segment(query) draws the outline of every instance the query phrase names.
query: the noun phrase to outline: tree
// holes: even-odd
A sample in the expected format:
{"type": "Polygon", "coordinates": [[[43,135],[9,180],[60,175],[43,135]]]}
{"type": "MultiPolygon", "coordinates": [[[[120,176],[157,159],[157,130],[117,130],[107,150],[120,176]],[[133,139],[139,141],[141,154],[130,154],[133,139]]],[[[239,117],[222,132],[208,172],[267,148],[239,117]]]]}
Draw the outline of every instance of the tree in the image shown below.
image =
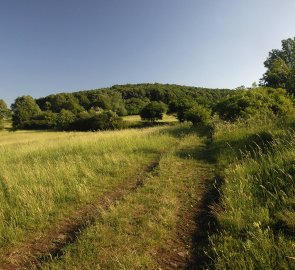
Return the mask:
{"type": "Polygon", "coordinates": [[[4,100],[0,99],[0,128],[3,128],[3,120],[8,117],[9,117],[10,113],[10,112],[4,100]]]}
{"type": "Polygon", "coordinates": [[[23,97],[18,97],[12,105],[11,107],[12,109],[12,120],[13,128],[15,129],[19,129],[23,128],[27,125],[28,125],[31,120],[35,117],[41,113],[41,111],[39,107],[35,101],[31,96],[21,96],[23,97]]]}
{"type": "Polygon", "coordinates": [[[270,52],[268,57],[264,63],[264,65],[267,69],[263,76],[263,77],[260,81],[261,85],[268,86],[276,88],[285,88],[291,93],[295,93],[295,90],[293,80],[295,76],[295,37],[293,38],[289,38],[285,40],[282,40],[282,50],[275,49],[270,52]]]}
{"type": "MultiPolygon", "coordinates": [[[[50,109],[54,112],[61,112],[63,109],[66,110],[70,111],[75,114],[84,110],[84,108],[80,105],[78,100],[73,94],[67,93],[61,93],[63,94],[58,94],[49,96],[47,102],[49,102],[51,104],[50,109]]],[[[46,107],[50,107],[47,105],[49,104],[45,102],[46,107]]]]}
{"type": "Polygon", "coordinates": [[[155,122],[157,120],[161,120],[163,117],[164,112],[165,114],[166,108],[165,103],[153,101],[148,104],[140,111],[140,115],[143,120],[147,120],[151,122],[155,122]]]}
{"type": "Polygon", "coordinates": [[[73,129],[83,131],[93,130],[91,131],[101,130],[118,129],[122,128],[123,124],[123,122],[122,118],[118,116],[115,112],[109,111],[104,111],[98,112],[92,111],[86,112],[86,111],[79,114],[77,120],[71,125],[73,129]]]}
{"type": "Polygon", "coordinates": [[[138,115],[143,108],[144,107],[149,103],[150,103],[150,100],[147,98],[130,98],[125,101],[125,105],[128,113],[128,115],[138,115]]]}
{"type": "Polygon", "coordinates": [[[118,129],[122,128],[123,124],[123,122],[122,118],[118,116],[115,112],[111,111],[104,111],[102,112],[97,114],[90,118],[90,126],[91,126],[90,130],[101,130],[118,129]]]}
{"type": "Polygon", "coordinates": [[[2,99],[0,99],[0,120],[1,118],[3,119],[9,117],[10,113],[10,111],[7,106],[4,100],[2,99]]]}
{"type": "Polygon", "coordinates": [[[186,99],[177,99],[179,100],[172,101],[169,105],[168,114],[176,114],[177,118],[180,122],[184,122],[186,120],[184,115],[186,111],[192,108],[192,107],[197,104],[193,101],[186,99]]]}
{"type": "Polygon", "coordinates": [[[56,121],[57,129],[63,130],[67,130],[71,128],[69,127],[75,122],[76,118],[75,114],[69,110],[63,109],[59,112],[61,113],[58,113],[56,121]]]}

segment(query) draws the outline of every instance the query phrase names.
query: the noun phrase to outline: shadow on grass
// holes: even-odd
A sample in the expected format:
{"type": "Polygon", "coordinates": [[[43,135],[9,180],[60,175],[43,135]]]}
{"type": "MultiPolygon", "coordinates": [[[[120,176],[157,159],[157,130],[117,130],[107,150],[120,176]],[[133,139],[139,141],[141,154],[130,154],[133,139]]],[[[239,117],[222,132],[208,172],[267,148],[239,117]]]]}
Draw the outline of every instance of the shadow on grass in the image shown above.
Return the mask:
{"type": "MultiPolygon", "coordinates": [[[[195,207],[194,212],[194,218],[195,228],[192,234],[192,239],[191,256],[184,269],[189,270],[207,269],[208,265],[210,265],[211,260],[205,252],[210,247],[209,236],[217,232],[218,228],[218,221],[212,209],[220,204],[220,198],[221,194],[220,191],[223,184],[223,178],[217,174],[213,175],[211,170],[202,181],[202,187],[203,191],[200,200],[195,207]]],[[[212,128],[209,126],[192,127],[190,131],[201,137],[206,143],[192,147],[188,146],[188,147],[180,150],[177,154],[180,158],[187,159],[192,159],[203,162],[208,165],[209,170],[215,167],[217,156],[220,150],[213,147],[212,136],[212,128]]]]}
{"type": "Polygon", "coordinates": [[[199,208],[195,217],[196,227],[195,231],[193,235],[192,243],[192,249],[191,260],[187,263],[186,270],[210,269],[209,267],[211,260],[205,252],[210,247],[209,237],[218,231],[218,222],[216,217],[212,210],[212,208],[220,203],[220,190],[223,184],[223,180],[220,176],[216,176],[213,178],[205,181],[205,191],[199,204],[199,208]]]}
{"type": "Polygon", "coordinates": [[[209,163],[210,164],[214,164],[216,160],[215,161],[215,157],[206,146],[197,146],[195,147],[189,147],[182,149],[179,151],[177,153],[178,156],[183,159],[193,159],[209,163]]]}
{"type": "MultiPolygon", "coordinates": [[[[217,232],[218,224],[216,216],[211,209],[219,205],[220,201],[220,191],[223,184],[223,180],[221,176],[217,175],[212,175],[211,171],[202,181],[203,185],[202,190],[201,200],[197,203],[194,217],[195,229],[192,235],[192,245],[191,258],[184,269],[189,270],[206,269],[209,264],[210,264],[211,260],[204,252],[210,248],[209,236],[217,232]]],[[[205,138],[205,144],[189,148],[183,149],[177,153],[179,157],[186,159],[193,159],[204,162],[210,166],[207,168],[214,168],[216,163],[216,158],[217,152],[212,151],[212,141],[207,129],[202,129],[200,130],[194,130],[198,135],[202,134],[205,138]]]]}
{"type": "Polygon", "coordinates": [[[187,126],[188,130],[186,130],[186,134],[190,134],[194,133],[195,134],[199,137],[205,140],[205,144],[203,145],[189,146],[178,151],[177,154],[180,158],[185,159],[193,159],[202,161],[206,162],[210,164],[214,164],[216,161],[215,157],[215,153],[213,153],[211,148],[212,140],[212,128],[209,126],[201,126],[195,127],[187,126]]]}
{"type": "Polygon", "coordinates": [[[123,129],[136,128],[140,128],[155,127],[160,126],[175,125],[179,122],[153,122],[155,123],[144,121],[135,121],[131,122],[127,121],[124,121],[124,125],[123,129]]]}

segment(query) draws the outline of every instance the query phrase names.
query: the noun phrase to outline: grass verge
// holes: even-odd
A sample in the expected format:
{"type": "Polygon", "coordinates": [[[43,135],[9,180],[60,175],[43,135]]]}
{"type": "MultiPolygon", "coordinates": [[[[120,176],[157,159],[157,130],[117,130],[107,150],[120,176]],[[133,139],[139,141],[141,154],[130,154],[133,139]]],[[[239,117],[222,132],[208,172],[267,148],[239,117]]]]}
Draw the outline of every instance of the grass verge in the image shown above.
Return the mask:
{"type": "Polygon", "coordinates": [[[210,236],[211,247],[208,253],[212,260],[208,268],[221,269],[295,269],[294,219],[295,207],[295,187],[294,183],[295,169],[295,137],[291,122],[283,119],[254,119],[244,122],[240,122],[233,124],[223,124],[217,127],[212,146],[215,152],[215,156],[219,164],[223,175],[224,183],[221,189],[221,204],[215,210],[219,225],[219,231],[210,236]]]}

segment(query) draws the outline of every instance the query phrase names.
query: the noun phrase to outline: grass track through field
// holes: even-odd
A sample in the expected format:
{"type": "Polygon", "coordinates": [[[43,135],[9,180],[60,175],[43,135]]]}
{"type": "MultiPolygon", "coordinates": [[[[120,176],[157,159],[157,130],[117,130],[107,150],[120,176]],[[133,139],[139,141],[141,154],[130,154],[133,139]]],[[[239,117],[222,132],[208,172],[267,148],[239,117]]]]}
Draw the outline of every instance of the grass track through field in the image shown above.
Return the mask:
{"type": "Polygon", "coordinates": [[[30,268],[38,266],[47,261],[60,256],[63,254],[62,248],[75,241],[80,234],[96,220],[94,219],[101,214],[101,211],[105,211],[112,205],[123,199],[128,193],[136,191],[139,187],[143,185],[147,174],[151,173],[158,166],[161,156],[160,154],[157,160],[152,162],[140,170],[140,173],[133,178],[113,190],[100,197],[98,201],[88,205],[82,209],[73,213],[72,216],[60,221],[59,223],[54,225],[41,239],[36,239],[24,243],[22,247],[18,247],[18,249],[12,251],[6,255],[12,263],[7,263],[1,266],[1,270],[6,270],[30,268]]]}
{"type": "MultiPolygon", "coordinates": [[[[86,222],[78,219],[74,222],[71,217],[84,214],[92,210],[91,204],[100,200],[111,200],[119,197],[121,191],[141,184],[141,173],[145,174],[165,149],[179,141],[172,133],[179,129],[182,133],[187,127],[159,127],[147,129],[91,133],[66,133],[26,132],[8,133],[4,132],[0,134],[0,181],[3,186],[0,190],[0,269],[26,261],[25,257],[30,257],[28,261],[35,260],[34,256],[27,256],[33,249],[35,254],[40,254],[40,249],[47,251],[52,249],[44,248],[41,240],[48,243],[55,237],[45,238],[49,231],[52,235],[56,235],[60,226],[71,231],[66,225],[86,222]],[[41,243],[38,247],[37,243],[41,243]]],[[[57,242],[68,241],[62,232],[57,242]]]]}
{"type": "MultiPolygon", "coordinates": [[[[39,269],[149,269],[197,269],[189,267],[199,264],[193,259],[200,258],[201,250],[197,248],[193,236],[199,228],[198,219],[207,214],[206,209],[200,209],[205,200],[207,182],[214,178],[214,165],[209,162],[205,148],[204,139],[198,138],[194,132],[179,139],[179,145],[171,148],[169,152],[165,153],[154,173],[150,175],[136,191],[127,195],[123,199],[103,210],[93,223],[85,229],[76,240],[62,249],[62,255],[40,265],[39,269]]],[[[202,241],[208,236],[205,231],[203,236],[202,241]]],[[[201,247],[203,243],[199,243],[201,247]]]]}

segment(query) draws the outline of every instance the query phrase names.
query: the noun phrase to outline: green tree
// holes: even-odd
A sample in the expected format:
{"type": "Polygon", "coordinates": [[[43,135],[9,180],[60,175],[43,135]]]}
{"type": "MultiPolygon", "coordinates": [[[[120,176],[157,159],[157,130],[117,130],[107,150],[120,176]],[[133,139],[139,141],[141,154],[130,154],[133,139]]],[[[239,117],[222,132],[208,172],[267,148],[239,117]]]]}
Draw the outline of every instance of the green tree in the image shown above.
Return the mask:
{"type": "Polygon", "coordinates": [[[185,121],[185,112],[192,108],[192,107],[197,104],[193,101],[186,99],[182,98],[184,99],[181,99],[173,101],[169,104],[168,113],[169,114],[176,114],[178,120],[181,122],[185,121]]]}
{"type": "Polygon", "coordinates": [[[128,113],[128,115],[138,115],[143,108],[144,107],[149,103],[150,103],[150,100],[147,98],[131,98],[127,100],[126,99],[125,104],[126,108],[128,113]]]}
{"type": "Polygon", "coordinates": [[[103,112],[96,114],[92,117],[90,119],[90,126],[89,130],[104,130],[115,129],[119,129],[122,127],[123,123],[123,122],[122,118],[118,116],[115,112],[111,111],[103,111],[103,112]]]}
{"type": "Polygon", "coordinates": [[[67,130],[71,129],[71,125],[75,122],[76,118],[75,114],[69,110],[63,109],[58,114],[56,118],[56,125],[57,129],[62,130],[67,130]]]}
{"type": "Polygon", "coordinates": [[[118,116],[115,112],[109,111],[103,111],[97,112],[93,110],[92,110],[88,112],[86,112],[86,111],[79,114],[76,121],[71,125],[74,130],[87,131],[91,130],[93,131],[100,130],[119,129],[123,126],[123,122],[122,118],[118,116]]]}
{"type": "Polygon", "coordinates": [[[14,129],[18,129],[25,128],[29,123],[32,119],[41,113],[41,111],[39,107],[35,101],[31,96],[20,96],[22,97],[18,97],[12,105],[11,107],[12,109],[12,121],[13,127],[14,129]]]}
{"type": "Polygon", "coordinates": [[[267,69],[263,76],[264,77],[260,80],[261,85],[268,86],[276,88],[287,88],[288,92],[295,93],[295,90],[293,80],[295,76],[295,37],[293,38],[289,38],[285,40],[282,40],[282,49],[275,49],[270,52],[268,57],[264,63],[264,65],[267,69]]]}
{"type": "Polygon", "coordinates": [[[0,129],[4,128],[3,127],[3,120],[8,117],[9,117],[10,113],[10,111],[7,106],[4,100],[0,99],[0,129]]]}
{"type": "Polygon", "coordinates": [[[151,122],[154,122],[163,118],[163,114],[165,113],[166,109],[165,103],[153,101],[148,104],[141,110],[140,115],[143,120],[147,120],[151,122]]]}
{"type": "Polygon", "coordinates": [[[73,96],[75,95],[67,93],[61,93],[63,94],[58,94],[49,96],[47,101],[49,101],[51,105],[51,110],[54,112],[61,112],[63,109],[66,110],[70,111],[75,114],[84,110],[84,109],[79,103],[78,99],[73,96]]]}

